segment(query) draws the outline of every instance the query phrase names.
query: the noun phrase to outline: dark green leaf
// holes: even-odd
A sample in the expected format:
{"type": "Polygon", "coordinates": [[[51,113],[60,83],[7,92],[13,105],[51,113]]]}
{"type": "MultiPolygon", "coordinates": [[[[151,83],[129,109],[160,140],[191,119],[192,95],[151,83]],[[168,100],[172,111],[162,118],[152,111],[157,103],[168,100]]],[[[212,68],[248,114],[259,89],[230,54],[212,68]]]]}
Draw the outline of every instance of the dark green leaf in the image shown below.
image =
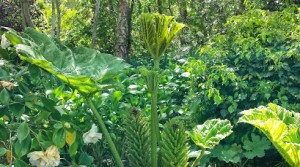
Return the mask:
{"type": "Polygon", "coordinates": [[[0,117],[3,117],[5,115],[9,115],[10,111],[9,113],[9,108],[7,106],[4,106],[0,107],[0,117]]]}
{"type": "Polygon", "coordinates": [[[55,145],[59,148],[61,148],[65,145],[66,139],[66,133],[64,128],[60,128],[60,129],[55,130],[53,134],[52,140],[55,145]]]}
{"type": "Polygon", "coordinates": [[[17,167],[29,167],[29,165],[22,160],[20,159],[15,159],[14,162],[14,166],[17,167]]]}
{"type": "Polygon", "coordinates": [[[25,111],[25,106],[22,104],[18,103],[14,103],[10,105],[9,104],[9,109],[13,112],[14,116],[17,116],[15,117],[20,118],[25,111]]]}
{"type": "Polygon", "coordinates": [[[25,155],[30,151],[31,145],[31,138],[29,134],[27,137],[27,138],[21,141],[18,140],[18,141],[13,144],[13,149],[16,156],[16,157],[20,158],[25,155]]]}
{"type": "Polygon", "coordinates": [[[89,165],[93,163],[94,158],[86,153],[87,152],[84,152],[80,154],[79,160],[79,164],[82,165],[89,165]]]}
{"type": "Polygon", "coordinates": [[[9,105],[10,99],[10,95],[8,91],[7,92],[6,88],[2,89],[2,91],[0,93],[0,104],[7,105],[9,105]]]}
{"type": "Polygon", "coordinates": [[[0,147],[0,157],[6,154],[6,148],[2,147],[0,147]]]}
{"type": "Polygon", "coordinates": [[[51,112],[44,111],[40,111],[38,115],[36,115],[38,116],[34,118],[35,123],[40,123],[44,120],[45,120],[50,116],[51,112]]]}
{"type": "Polygon", "coordinates": [[[1,125],[0,126],[0,140],[5,141],[9,139],[9,136],[10,132],[9,131],[5,126],[1,125]]]}
{"type": "Polygon", "coordinates": [[[243,141],[244,145],[243,147],[247,152],[244,153],[245,157],[248,159],[253,159],[254,157],[258,157],[260,158],[264,156],[265,156],[265,151],[269,149],[271,143],[265,137],[261,137],[252,133],[251,138],[253,139],[251,140],[247,139],[243,141]]]}
{"type": "Polygon", "coordinates": [[[29,134],[30,130],[27,123],[26,122],[22,122],[24,123],[21,123],[17,130],[17,138],[21,141],[25,139],[29,134]]]}

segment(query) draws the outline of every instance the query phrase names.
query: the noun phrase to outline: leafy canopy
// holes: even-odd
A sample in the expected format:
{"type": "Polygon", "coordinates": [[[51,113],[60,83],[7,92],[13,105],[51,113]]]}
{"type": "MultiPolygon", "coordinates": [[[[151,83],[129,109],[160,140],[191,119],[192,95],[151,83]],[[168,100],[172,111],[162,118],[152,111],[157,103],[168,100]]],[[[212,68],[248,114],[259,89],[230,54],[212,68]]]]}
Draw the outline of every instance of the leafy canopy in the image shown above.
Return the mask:
{"type": "Polygon", "coordinates": [[[18,35],[17,33],[10,29],[5,35],[15,47],[21,59],[42,68],[56,76],[71,86],[75,88],[84,95],[88,95],[97,92],[108,85],[100,85],[104,80],[113,76],[124,68],[129,66],[122,59],[112,56],[112,55],[100,53],[96,50],[84,47],[80,47],[70,48],[46,36],[46,35],[31,28],[27,28],[22,35],[18,35]]]}

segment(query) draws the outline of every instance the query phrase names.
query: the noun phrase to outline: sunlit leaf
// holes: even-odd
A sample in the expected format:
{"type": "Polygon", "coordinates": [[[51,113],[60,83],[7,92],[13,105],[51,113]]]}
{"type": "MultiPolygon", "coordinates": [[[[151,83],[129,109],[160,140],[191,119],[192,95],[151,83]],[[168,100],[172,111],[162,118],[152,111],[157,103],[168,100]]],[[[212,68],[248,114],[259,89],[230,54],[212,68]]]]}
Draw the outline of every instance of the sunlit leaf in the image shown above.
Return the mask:
{"type": "Polygon", "coordinates": [[[72,131],[66,130],[66,143],[70,146],[75,142],[76,138],[76,131],[72,131]]]}
{"type": "Polygon", "coordinates": [[[201,125],[197,125],[190,133],[189,131],[189,135],[196,145],[202,148],[211,149],[215,147],[220,141],[221,140],[228,136],[232,133],[232,127],[229,121],[228,120],[212,119],[213,120],[208,120],[204,122],[205,123],[201,125]]]}
{"type": "Polygon", "coordinates": [[[108,86],[102,84],[103,80],[112,77],[123,69],[129,66],[122,59],[112,56],[112,55],[100,53],[96,50],[84,47],[70,48],[60,43],[55,41],[43,34],[31,28],[27,28],[22,36],[19,35],[10,31],[5,33],[9,40],[19,39],[11,43],[13,43],[21,59],[42,68],[51,73],[76,89],[82,94],[87,95],[94,93],[108,86]]]}
{"type": "Polygon", "coordinates": [[[247,123],[253,125],[265,134],[285,160],[289,163],[290,166],[295,167],[300,166],[300,152],[299,148],[300,144],[300,136],[298,135],[299,127],[299,122],[300,114],[295,112],[289,111],[281,107],[271,103],[267,107],[263,107],[263,106],[256,108],[248,110],[242,111],[243,116],[239,120],[239,122],[247,123]]]}

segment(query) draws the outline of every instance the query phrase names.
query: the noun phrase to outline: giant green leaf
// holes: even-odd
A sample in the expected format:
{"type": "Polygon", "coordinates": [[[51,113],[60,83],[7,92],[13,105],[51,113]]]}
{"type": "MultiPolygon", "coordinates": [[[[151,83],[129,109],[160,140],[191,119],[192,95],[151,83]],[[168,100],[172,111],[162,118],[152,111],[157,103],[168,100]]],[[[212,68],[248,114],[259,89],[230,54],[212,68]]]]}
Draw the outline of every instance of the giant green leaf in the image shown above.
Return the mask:
{"type": "Polygon", "coordinates": [[[295,112],[289,111],[279,106],[270,103],[267,107],[262,106],[260,107],[248,110],[242,111],[243,116],[239,120],[239,122],[247,123],[253,125],[265,134],[285,160],[289,163],[290,166],[295,167],[300,166],[300,135],[299,128],[300,114],[295,112]]]}
{"type": "Polygon", "coordinates": [[[197,125],[190,133],[189,131],[189,135],[196,145],[204,149],[211,149],[215,147],[220,141],[221,140],[228,136],[232,133],[232,127],[229,121],[228,120],[212,119],[213,120],[208,120],[204,122],[205,123],[201,125],[197,125]]]}
{"type": "Polygon", "coordinates": [[[85,96],[101,90],[109,85],[104,85],[103,81],[108,78],[112,77],[123,69],[128,66],[122,59],[112,56],[112,55],[100,53],[96,50],[84,47],[80,47],[70,48],[46,36],[46,35],[31,28],[27,28],[23,34],[19,35],[12,30],[5,33],[7,38],[15,47],[21,59],[46,70],[76,89],[85,96]]]}

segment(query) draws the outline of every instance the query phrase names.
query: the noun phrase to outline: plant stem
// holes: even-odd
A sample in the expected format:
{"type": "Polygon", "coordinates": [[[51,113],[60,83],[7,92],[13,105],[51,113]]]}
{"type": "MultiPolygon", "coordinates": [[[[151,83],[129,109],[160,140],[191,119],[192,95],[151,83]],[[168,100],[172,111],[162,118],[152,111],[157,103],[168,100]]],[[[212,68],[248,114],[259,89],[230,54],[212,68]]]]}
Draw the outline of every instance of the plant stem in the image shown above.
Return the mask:
{"type": "Polygon", "coordinates": [[[201,152],[198,156],[193,163],[191,167],[196,167],[199,162],[204,155],[206,149],[204,148],[202,148],[201,152]]]}
{"type": "MultiPolygon", "coordinates": [[[[157,86],[154,86],[154,88],[152,92],[151,93],[151,165],[152,167],[156,167],[158,166],[158,162],[157,149],[159,131],[158,122],[157,105],[157,86]]],[[[155,82],[154,84],[156,84],[155,82]]]]}
{"type": "Polygon", "coordinates": [[[93,114],[98,122],[100,126],[102,133],[103,133],[106,140],[110,149],[115,160],[118,167],[124,167],[124,166],[121,159],[119,154],[117,150],[116,149],[115,145],[112,140],[106,127],[100,115],[94,105],[90,98],[86,98],[89,105],[93,113],[93,114]]]}
{"type": "Polygon", "coordinates": [[[153,69],[159,69],[160,59],[158,58],[159,59],[154,59],[154,62],[153,69]]]}

